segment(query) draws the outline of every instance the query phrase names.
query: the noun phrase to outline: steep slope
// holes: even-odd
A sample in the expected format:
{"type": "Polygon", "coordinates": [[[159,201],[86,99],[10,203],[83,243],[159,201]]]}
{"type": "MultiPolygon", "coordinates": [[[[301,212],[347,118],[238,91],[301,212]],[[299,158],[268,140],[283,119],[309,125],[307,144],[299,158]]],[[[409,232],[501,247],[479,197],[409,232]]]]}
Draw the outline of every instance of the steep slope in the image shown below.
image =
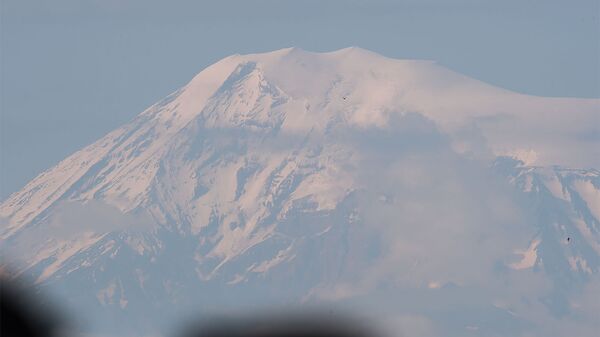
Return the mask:
{"type": "MultiPolygon", "coordinates": [[[[543,295],[554,300],[547,306],[566,313],[574,283],[584,284],[600,270],[599,179],[597,170],[571,170],[539,165],[600,167],[597,134],[600,123],[599,100],[532,97],[498,89],[448,70],[430,61],[392,60],[355,47],[322,54],[291,48],[263,54],[229,56],[204,70],[187,85],[140,114],[135,119],[44,172],[1,204],[3,254],[16,261],[19,272],[52,289],[62,289],[73,307],[89,309],[95,323],[118,320],[114,327],[137,329],[176,317],[192,306],[206,311],[219,306],[324,299],[345,299],[390,285],[434,289],[450,285],[469,289],[488,283],[484,275],[497,273],[500,264],[507,278],[544,270],[554,287],[543,295]],[[500,154],[521,160],[501,158],[490,164],[500,154]]],[[[522,308],[518,319],[529,319],[522,308]]],[[[503,316],[510,309],[501,305],[503,316]]]]}

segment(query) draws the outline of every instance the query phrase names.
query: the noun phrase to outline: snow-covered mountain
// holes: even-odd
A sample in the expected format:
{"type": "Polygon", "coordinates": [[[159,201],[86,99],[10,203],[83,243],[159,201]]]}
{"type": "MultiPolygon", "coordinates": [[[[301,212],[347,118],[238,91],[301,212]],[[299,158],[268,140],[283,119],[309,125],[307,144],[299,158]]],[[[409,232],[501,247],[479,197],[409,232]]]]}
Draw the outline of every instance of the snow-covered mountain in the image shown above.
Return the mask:
{"type": "Polygon", "coordinates": [[[600,282],[600,171],[600,100],[532,97],[496,88],[448,70],[431,61],[393,60],[356,47],[328,53],[314,53],[292,48],[269,53],[230,56],[203,70],[184,87],[147,109],[130,122],[47,170],[0,204],[2,252],[21,274],[31,277],[41,286],[60,292],[71,307],[87,311],[92,329],[143,333],[194,310],[207,311],[233,306],[320,301],[354,301],[382,291],[419,297],[413,301],[432,304],[392,306],[386,312],[402,329],[418,336],[405,317],[417,317],[450,335],[499,333],[513,335],[551,330],[567,317],[588,322],[589,305],[573,300],[600,282]],[[456,291],[474,295],[477,301],[454,301],[456,291]],[[461,317],[448,320],[448,312],[467,306],[461,317]]]}

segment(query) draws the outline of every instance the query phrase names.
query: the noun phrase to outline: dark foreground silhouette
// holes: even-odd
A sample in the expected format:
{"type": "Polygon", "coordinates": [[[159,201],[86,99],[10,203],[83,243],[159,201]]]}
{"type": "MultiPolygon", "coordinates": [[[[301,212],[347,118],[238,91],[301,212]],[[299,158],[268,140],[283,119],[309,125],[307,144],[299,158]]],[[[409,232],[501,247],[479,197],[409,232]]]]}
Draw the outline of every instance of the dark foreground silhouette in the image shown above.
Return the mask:
{"type": "Polygon", "coordinates": [[[364,324],[359,324],[355,321],[350,319],[332,318],[328,312],[316,312],[310,313],[301,313],[281,315],[265,315],[260,317],[246,318],[215,319],[187,330],[182,337],[379,337],[372,329],[368,329],[364,324]]]}
{"type": "Polygon", "coordinates": [[[64,336],[66,333],[66,326],[64,318],[58,313],[61,311],[49,303],[47,299],[40,295],[32,285],[19,279],[12,279],[3,275],[0,279],[0,337],[27,337],[31,336],[40,337],[45,337],[64,336]]]}
{"type": "MultiPolygon", "coordinates": [[[[276,313],[251,316],[233,317],[229,316],[202,320],[203,323],[190,325],[177,337],[378,337],[372,330],[367,328],[357,320],[333,315],[332,311],[324,311],[315,310],[308,312],[289,312],[285,314],[276,313]]],[[[61,310],[38,292],[32,283],[2,275],[0,279],[0,337],[53,337],[78,336],[74,329],[70,329],[61,310]]]]}

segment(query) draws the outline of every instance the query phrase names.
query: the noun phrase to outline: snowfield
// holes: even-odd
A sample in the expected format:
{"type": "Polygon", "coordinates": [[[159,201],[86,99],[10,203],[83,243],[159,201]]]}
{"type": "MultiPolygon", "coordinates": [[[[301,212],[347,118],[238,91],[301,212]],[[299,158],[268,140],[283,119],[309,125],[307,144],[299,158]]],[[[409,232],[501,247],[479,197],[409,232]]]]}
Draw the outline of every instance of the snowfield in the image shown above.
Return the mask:
{"type": "Polygon", "coordinates": [[[355,46],[325,54],[290,48],[262,54],[232,55],[203,70],[182,88],[139,114],[136,118],[44,172],[0,204],[2,254],[19,275],[31,278],[41,287],[55,293],[82,316],[88,330],[105,333],[141,335],[167,329],[189,313],[291,304],[324,303],[352,307],[391,324],[395,333],[417,336],[421,330],[452,336],[572,336],[590,336],[600,328],[595,304],[600,298],[600,190],[600,99],[532,97],[491,86],[446,69],[432,61],[390,59],[355,46]]]}

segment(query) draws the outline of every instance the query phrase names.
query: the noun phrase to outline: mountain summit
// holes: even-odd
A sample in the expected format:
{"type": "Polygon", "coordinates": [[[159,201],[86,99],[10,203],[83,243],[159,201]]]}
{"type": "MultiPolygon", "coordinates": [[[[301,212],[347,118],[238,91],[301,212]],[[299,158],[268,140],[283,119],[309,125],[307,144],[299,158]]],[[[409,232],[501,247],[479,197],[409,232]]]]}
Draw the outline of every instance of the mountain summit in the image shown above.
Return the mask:
{"type": "Polygon", "coordinates": [[[555,315],[588,315],[584,305],[575,308],[569,298],[597,280],[600,267],[600,189],[598,132],[600,100],[532,97],[497,88],[459,74],[430,61],[395,60],[355,47],[327,53],[314,53],[292,48],[262,54],[232,55],[203,70],[188,83],[129,122],[47,170],[1,204],[3,254],[13,261],[19,274],[32,278],[40,286],[61,293],[70,307],[87,311],[93,329],[146,332],[191,310],[209,311],[229,307],[320,301],[353,301],[380,292],[395,294],[376,306],[389,315],[439,317],[438,323],[452,335],[470,331],[514,333],[529,330],[539,317],[529,312],[547,307],[555,315]],[[461,327],[437,316],[461,304],[460,293],[468,297],[465,312],[479,307],[480,316],[465,313],[461,327]],[[501,317],[514,331],[490,323],[486,317],[501,317]],[[522,298],[531,295],[530,302],[523,304],[522,298]]]}

